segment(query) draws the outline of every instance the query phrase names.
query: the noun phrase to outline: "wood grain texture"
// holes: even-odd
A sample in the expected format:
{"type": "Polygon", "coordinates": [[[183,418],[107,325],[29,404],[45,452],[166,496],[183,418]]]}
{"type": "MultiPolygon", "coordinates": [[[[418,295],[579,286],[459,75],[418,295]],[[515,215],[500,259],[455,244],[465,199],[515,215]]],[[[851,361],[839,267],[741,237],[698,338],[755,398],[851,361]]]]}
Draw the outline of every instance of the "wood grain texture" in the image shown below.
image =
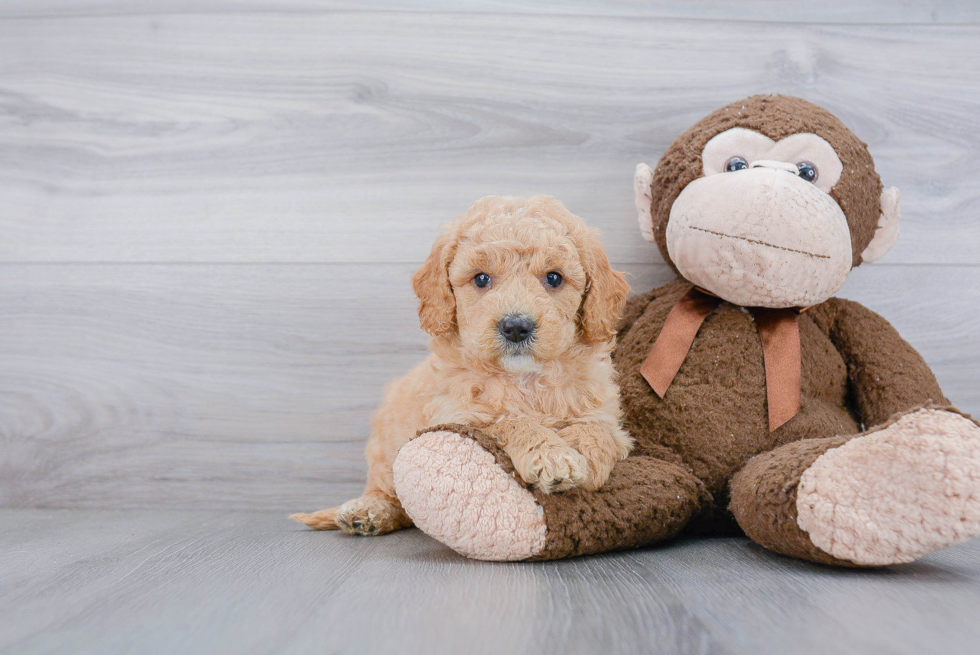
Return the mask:
{"type": "MultiPolygon", "coordinates": [[[[0,269],[0,453],[0,507],[144,507],[256,509],[299,510],[340,503],[359,492],[365,470],[362,452],[370,414],[379,401],[384,384],[426,356],[426,336],[420,331],[408,280],[415,265],[0,265],[0,269]]],[[[866,266],[855,270],[841,294],[863,302],[889,319],[932,365],[947,394],[966,411],[980,414],[980,393],[975,382],[980,363],[974,316],[980,301],[980,286],[973,266],[866,266]]],[[[633,284],[641,291],[672,279],[665,265],[627,266],[633,284]]]]}
{"type": "Polygon", "coordinates": [[[317,14],[370,10],[374,11],[531,14],[648,18],[684,18],[706,20],[864,24],[974,24],[980,21],[980,7],[970,0],[827,0],[809,3],[788,3],[784,0],[741,0],[736,3],[720,0],[606,0],[599,2],[584,0],[210,0],[205,3],[194,0],[58,0],[6,0],[0,7],[0,18],[74,17],[81,16],[235,13],[294,13],[317,14]]]}
{"type": "Polygon", "coordinates": [[[976,220],[980,183],[974,167],[980,139],[980,37],[974,3],[789,3],[755,0],[741,4],[619,1],[609,3],[428,0],[422,3],[283,0],[25,2],[12,0],[0,8],[0,506],[268,509],[313,509],[356,494],[364,474],[362,445],[383,384],[426,355],[407,282],[443,222],[486,193],[552,193],[604,232],[610,255],[642,291],[671,278],[652,246],[638,238],[630,182],[636,161],[652,162],[676,135],[711,109],[744,94],[773,91],[800,94],[830,107],[870,143],[885,181],[904,189],[904,235],[883,264],[858,269],[843,292],[879,310],[928,358],[949,395],[967,411],[980,412],[976,378],[980,223],[976,220]]]}
{"type": "Polygon", "coordinates": [[[882,313],[926,357],[949,396],[964,410],[979,414],[980,180],[980,4],[966,0],[832,2],[631,0],[210,0],[8,0],[0,4],[0,507],[72,509],[0,509],[0,653],[485,653],[973,653],[980,638],[980,539],[885,571],[839,571],[774,556],[744,539],[686,540],[655,549],[528,566],[465,561],[415,530],[372,540],[309,532],[285,519],[284,512],[337,504],[361,491],[368,420],[386,382],[427,355],[408,282],[443,222],[481,195],[550,193],[603,230],[611,257],[641,292],[672,277],[636,229],[630,180],[637,161],[653,163],[674,137],[708,111],[741,96],[768,91],[801,95],[829,107],[869,143],[884,181],[903,189],[904,235],[883,263],[856,269],[841,293],[882,313]]]}
{"type": "MultiPolygon", "coordinates": [[[[801,95],[833,110],[870,145],[885,182],[903,190],[904,235],[886,261],[894,263],[980,263],[976,154],[980,149],[980,26],[852,25],[492,13],[340,12],[238,11],[226,2],[208,12],[0,20],[0,152],[0,234],[0,262],[416,262],[425,255],[440,222],[461,213],[473,199],[488,194],[552,194],[605,232],[611,257],[619,262],[648,263],[658,258],[636,234],[631,183],[635,163],[654,162],[673,138],[707,112],[744,95],[775,92],[801,95]]],[[[805,3],[779,3],[783,17],[805,3]]],[[[158,9],[191,5],[157,2],[158,9]]]]}
{"type": "Polygon", "coordinates": [[[877,571],[841,570],[804,563],[771,554],[744,539],[706,539],[677,542],[658,548],[563,561],[529,564],[496,564],[464,559],[414,529],[378,538],[354,538],[291,527],[282,515],[212,512],[3,510],[0,519],[0,653],[12,655],[106,653],[123,654],[304,653],[640,653],[896,653],[974,654],[980,634],[980,539],[937,553],[914,564],[877,571]]]}

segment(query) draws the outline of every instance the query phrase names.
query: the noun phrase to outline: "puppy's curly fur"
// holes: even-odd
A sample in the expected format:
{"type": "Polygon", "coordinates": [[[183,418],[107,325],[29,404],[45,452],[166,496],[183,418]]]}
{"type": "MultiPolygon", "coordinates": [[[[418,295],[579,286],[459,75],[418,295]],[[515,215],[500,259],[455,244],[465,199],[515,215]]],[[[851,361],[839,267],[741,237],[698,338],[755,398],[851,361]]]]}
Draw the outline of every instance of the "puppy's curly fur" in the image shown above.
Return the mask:
{"type": "Polygon", "coordinates": [[[633,442],[620,426],[621,412],[611,359],[616,323],[630,288],[622,275],[611,268],[597,234],[552,197],[537,196],[529,198],[487,197],[477,201],[437,239],[429,257],[412,279],[423,329],[431,335],[429,358],[386,387],[383,402],[374,415],[366,452],[370,470],[364,495],[339,507],[308,514],[295,514],[291,517],[315,529],[341,529],[352,534],[380,534],[412,525],[395,496],[391,465],[400,448],[421,429],[440,424],[462,424],[480,428],[497,439],[524,480],[546,493],[577,487],[596,490],[604,483],[615,463],[627,455],[633,442]],[[506,317],[523,319],[532,329],[527,339],[517,342],[507,340],[500,323],[506,317]]]}

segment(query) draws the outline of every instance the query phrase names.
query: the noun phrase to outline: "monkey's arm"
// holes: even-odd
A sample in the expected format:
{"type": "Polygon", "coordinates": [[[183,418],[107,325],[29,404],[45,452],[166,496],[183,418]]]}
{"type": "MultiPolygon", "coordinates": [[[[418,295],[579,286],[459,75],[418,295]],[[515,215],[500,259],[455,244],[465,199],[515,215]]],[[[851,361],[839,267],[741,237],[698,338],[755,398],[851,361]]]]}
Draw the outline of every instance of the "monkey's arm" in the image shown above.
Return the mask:
{"type": "Polygon", "coordinates": [[[912,348],[884,318],[855,302],[837,298],[833,298],[814,309],[812,318],[828,336],[846,363],[849,377],[851,401],[859,417],[867,428],[880,424],[893,415],[923,405],[949,405],[934,375],[919,353],[912,348]]]}

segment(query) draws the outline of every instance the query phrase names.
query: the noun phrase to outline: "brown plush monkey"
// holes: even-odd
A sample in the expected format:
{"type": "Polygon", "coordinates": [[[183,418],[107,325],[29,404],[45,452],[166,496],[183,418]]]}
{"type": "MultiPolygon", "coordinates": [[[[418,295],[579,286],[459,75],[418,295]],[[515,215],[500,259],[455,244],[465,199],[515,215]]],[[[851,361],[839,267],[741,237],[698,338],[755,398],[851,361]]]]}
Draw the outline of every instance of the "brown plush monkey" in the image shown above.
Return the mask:
{"type": "Polygon", "coordinates": [[[641,230],[679,275],[677,281],[631,299],[621,323],[614,361],[619,372],[626,427],[637,442],[632,455],[618,464],[605,487],[594,493],[576,489],[548,496],[517,480],[506,457],[483,435],[451,426],[436,427],[405,446],[394,464],[397,494],[418,527],[465,555],[483,559],[550,559],[650,544],[682,533],[724,530],[737,524],[750,538],[773,551],[817,562],[853,566],[880,566],[906,562],[980,534],[980,425],[949,406],[928,366],[884,319],[856,303],[832,297],[853,267],[881,256],[896,241],[899,217],[897,188],[883,191],[866,146],[828,111],[795,97],[755,96],[724,107],[697,123],[671,145],[654,170],[640,164],[635,184],[641,230]]]}

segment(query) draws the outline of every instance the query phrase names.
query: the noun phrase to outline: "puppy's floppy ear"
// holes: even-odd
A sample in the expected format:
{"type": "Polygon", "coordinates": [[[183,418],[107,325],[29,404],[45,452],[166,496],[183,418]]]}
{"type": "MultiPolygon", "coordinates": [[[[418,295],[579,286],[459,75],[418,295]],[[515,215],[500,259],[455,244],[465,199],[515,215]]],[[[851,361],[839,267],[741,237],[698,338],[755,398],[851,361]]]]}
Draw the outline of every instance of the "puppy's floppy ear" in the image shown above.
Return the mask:
{"type": "Polygon", "coordinates": [[[581,313],[581,324],[584,336],[587,341],[594,343],[607,341],[614,336],[619,316],[625,304],[630,287],[623,275],[612,269],[596,231],[589,230],[580,256],[587,275],[587,287],[581,313]]]}
{"type": "Polygon", "coordinates": [[[435,242],[428,258],[412,278],[413,289],[419,300],[418,312],[422,329],[434,336],[439,336],[454,329],[455,323],[456,304],[448,274],[448,268],[455,255],[458,239],[452,231],[439,236],[435,242]]]}

